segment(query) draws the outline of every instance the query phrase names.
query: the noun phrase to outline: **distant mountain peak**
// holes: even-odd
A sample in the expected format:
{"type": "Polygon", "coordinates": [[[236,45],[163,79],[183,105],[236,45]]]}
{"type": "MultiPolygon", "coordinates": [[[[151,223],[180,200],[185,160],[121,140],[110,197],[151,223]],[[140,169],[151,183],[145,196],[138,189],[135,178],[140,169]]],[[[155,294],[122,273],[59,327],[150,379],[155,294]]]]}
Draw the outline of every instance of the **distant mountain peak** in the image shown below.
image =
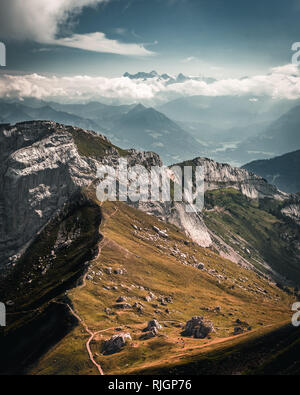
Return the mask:
{"type": "Polygon", "coordinates": [[[167,84],[182,83],[191,80],[199,81],[203,81],[210,84],[211,83],[215,82],[216,80],[212,78],[193,76],[188,76],[182,73],[182,72],[177,75],[177,78],[176,76],[172,76],[166,73],[160,74],[162,75],[159,74],[154,70],[148,73],[146,72],[139,72],[135,74],[131,74],[128,72],[124,73],[123,77],[125,77],[134,80],[146,80],[157,79],[167,84]]]}

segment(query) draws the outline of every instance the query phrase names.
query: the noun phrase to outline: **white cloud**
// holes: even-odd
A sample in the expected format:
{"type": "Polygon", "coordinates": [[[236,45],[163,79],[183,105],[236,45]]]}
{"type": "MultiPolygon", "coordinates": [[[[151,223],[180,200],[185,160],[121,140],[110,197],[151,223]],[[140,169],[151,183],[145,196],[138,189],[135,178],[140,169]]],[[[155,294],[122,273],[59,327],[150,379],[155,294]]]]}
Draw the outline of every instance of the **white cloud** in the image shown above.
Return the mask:
{"type": "Polygon", "coordinates": [[[119,41],[110,39],[107,38],[104,33],[98,32],[83,35],[75,34],[69,37],[60,39],[53,40],[53,44],[58,45],[69,47],[82,49],[96,52],[111,53],[115,54],[126,55],[147,56],[153,54],[141,45],[126,43],[120,43],[119,41]]]}
{"type": "Polygon", "coordinates": [[[57,39],[58,34],[69,29],[71,21],[78,16],[84,7],[89,7],[108,2],[110,0],[9,0],[1,0],[0,27],[0,36],[4,38],[18,40],[29,40],[44,44],[62,45],[92,51],[114,53],[125,55],[140,55],[144,56],[153,54],[141,45],[137,44],[128,44],[108,39],[104,33],[98,32],[90,34],[69,34],[69,37],[57,39]]]}
{"type": "Polygon", "coordinates": [[[275,74],[293,75],[300,75],[298,66],[294,64],[287,64],[287,65],[276,67],[271,69],[271,72],[275,74]]]}
{"type": "Polygon", "coordinates": [[[256,98],[265,95],[276,98],[295,99],[300,98],[300,74],[298,69],[292,69],[289,65],[271,69],[269,74],[250,77],[242,79],[222,79],[210,84],[203,81],[190,80],[183,83],[167,84],[162,80],[157,79],[141,80],[133,80],[124,77],[114,78],[83,76],[63,77],[51,76],[42,76],[37,74],[23,75],[0,75],[0,97],[32,97],[48,99],[53,98],[60,98],[64,100],[100,100],[104,98],[108,100],[117,100],[124,103],[139,101],[153,105],[162,102],[184,96],[202,95],[211,96],[238,95],[249,95],[256,98]]]}
{"type": "Polygon", "coordinates": [[[197,60],[197,58],[193,56],[189,57],[188,57],[182,60],[183,63],[189,63],[197,60]]]}

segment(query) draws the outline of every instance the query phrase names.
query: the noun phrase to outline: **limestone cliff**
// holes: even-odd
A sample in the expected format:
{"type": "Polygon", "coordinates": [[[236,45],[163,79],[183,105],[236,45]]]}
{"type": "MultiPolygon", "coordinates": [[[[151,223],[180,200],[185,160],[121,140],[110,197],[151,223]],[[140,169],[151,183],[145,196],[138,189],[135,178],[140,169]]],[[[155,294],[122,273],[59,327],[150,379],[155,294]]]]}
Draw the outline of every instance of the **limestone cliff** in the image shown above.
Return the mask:
{"type": "MultiPolygon", "coordinates": [[[[47,121],[32,121],[13,125],[0,125],[0,175],[1,179],[0,198],[0,267],[14,263],[26,248],[51,219],[57,215],[79,190],[96,180],[97,165],[102,164],[117,166],[120,156],[126,156],[129,166],[137,164],[143,165],[149,170],[151,166],[162,166],[162,161],[156,153],[131,150],[124,151],[112,145],[107,138],[92,132],[47,121]]],[[[231,187],[237,189],[249,198],[260,198],[267,197],[280,200],[288,199],[289,195],[283,193],[260,177],[243,169],[239,169],[204,158],[199,158],[179,165],[196,166],[203,166],[205,175],[205,190],[231,187]]],[[[179,227],[192,239],[203,247],[211,246],[211,237],[203,221],[200,213],[186,213],[183,203],[161,203],[149,202],[136,205],[141,209],[179,227]]],[[[294,217],[294,206],[284,209],[282,214],[294,217]]]]}

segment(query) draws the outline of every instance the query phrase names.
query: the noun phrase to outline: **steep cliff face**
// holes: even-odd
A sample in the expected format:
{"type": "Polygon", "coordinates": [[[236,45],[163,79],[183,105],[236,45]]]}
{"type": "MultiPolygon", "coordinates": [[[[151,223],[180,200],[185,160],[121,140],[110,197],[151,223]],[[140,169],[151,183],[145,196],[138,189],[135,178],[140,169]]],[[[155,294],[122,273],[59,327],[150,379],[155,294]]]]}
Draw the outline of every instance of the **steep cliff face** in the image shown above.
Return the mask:
{"type": "Polygon", "coordinates": [[[288,217],[293,221],[299,225],[300,225],[300,194],[296,194],[298,195],[292,195],[291,198],[286,201],[283,208],[282,208],[281,212],[284,216],[288,217]]]}
{"type": "MultiPolygon", "coordinates": [[[[204,178],[204,190],[206,194],[209,191],[230,188],[235,189],[250,199],[261,199],[268,198],[281,201],[288,199],[289,195],[279,190],[262,178],[252,173],[240,168],[234,168],[227,164],[222,164],[206,158],[196,158],[196,159],[178,164],[179,167],[190,166],[195,169],[198,166],[203,168],[204,178]]],[[[213,243],[210,231],[205,224],[201,212],[197,212],[187,213],[185,203],[176,202],[166,203],[151,202],[149,203],[139,203],[134,206],[152,214],[167,222],[177,226],[182,230],[195,242],[204,247],[210,247],[213,243]]],[[[179,181],[178,175],[174,174],[173,179],[179,181]]],[[[238,261],[244,260],[239,256],[238,261]]],[[[233,257],[233,252],[228,256],[233,257]]],[[[284,211],[283,215],[288,215],[284,211]]]]}
{"type": "Polygon", "coordinates": [[[94,166],[93,160],[83,158],[79,155],[72,136],[64,127],[51,122],[34,122],[19,124],[15,126],[0,129],[0,167],[1,186],[0,195],[0,206],[1,210],[0,221],[0,260],[2,264],[10,257],[19,253],[45,225],[70,199],[77,190],[92,181],[94,166]]]}
{"type": "Polygon", "coordinates": [[[246,170],[232,167],[228,164],[219,163],[213,160],[205,158],[197,158],[193,160],[181,163],[180,166],[192,166],[194,167],[199,166],[203,167],[205,178],[205,191],[214,190],[222,188],[233,188],[239,190],[244,195],[252,199],[272,198],[278,200],[283,200],[287,198],[289,194],[282,192],[262,178],[246,170]]]}
{"type": "Polygon", "coordinates": [[[126,155],[130,166],[138,163],[148,167],[153,165],[160,166],[161,162],[159,156],[153,153],[139,152],[134,150],[124,151],[118,150],[103,136],[77,128],[69,127],[52,122],[37,121],[20,123],[14,126],[4,125],[0,128],[0,177],[1,181],[0,198],[0,266],[5,266],[9,261],[12,265],[19,257],[33,239],[44,227],[72,198],[79,190],[93,182],[96,178],[97,167],[100,163],[112,165],[117,164],[121,154],[126,155]]]}
{"type": "MultiPolygon", "coordinates": [[[[80,189],[87,186],[96,180],[97,167],[100,163],[116,167],[120,157],[126,157],[129,167],[137,164],[145,166],[148,170],[153,166],[163,166],[160,157],[153,152],[139,152],[135,150],[123,150],[111,144],[107,138],[90,131],[45,121],[23,122],[14,126],[4,125],[0,127],[0,176],[1,180],[0,199],[0,255],[1,267],[8,263],[13,264],[37,235],[53,217],[55,217],[80,189]]],[[[182,163],[178,166],[202,166],[205,171],[205,191],[232,187],[251,199],[271,197],[280,201],[290,198],[287,194],[283,193],[263,179],[245,170],[236,168],[204,158],[199,158],[182,163]]],[[[211,237],[200,212],[187,213],[184,202],[148,202],[135,204],[140,209],[157,216],[163,220],[180,228],[194,241],[204,247],[212,245],[211,237]]],[[[295,219],[295,210],[292,206],[281,213],[295,219]]]]}

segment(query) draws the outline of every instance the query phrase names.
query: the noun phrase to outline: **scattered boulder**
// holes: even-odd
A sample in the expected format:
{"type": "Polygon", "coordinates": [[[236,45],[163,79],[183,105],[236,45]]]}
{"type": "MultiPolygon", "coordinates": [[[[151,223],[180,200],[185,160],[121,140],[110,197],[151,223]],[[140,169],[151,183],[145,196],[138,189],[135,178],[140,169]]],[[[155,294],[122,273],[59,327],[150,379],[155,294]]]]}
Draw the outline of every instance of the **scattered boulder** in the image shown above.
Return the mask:
{"type": "Polygon", "coordinates": [[[202,317],[196,316],[186,323],[185,329],[182,334],[185,336],[187,336],[202,339],[207,338],[210,333],[215,332],[215,330],[212,322],[208,320],[206,320],[202,317]]]}
{"type": "Polygon", "coordinates": [[[113,335],[110,339],[106,340],[103,345],[102,352],[103,355],[109,355],[120,352],[125,345],[128,341],[132,340],[130,334],[128,333],[123,333],[121,334],[113,335]]]}
{"type": "Polygon", "coordinates": [[[107,315],[111,315],[112,314],[112,310],[109,308],[105,308],[104,311],[107,315]]]}
{"type": "Polygon", "coordinates": [[[234,335],[239,335],[243,333],[244,333],[244,329],[241,327],[235,327],[234,330],[234,335]]]}
{"type": "Polygon", "coordinates": [[[141,303],[137,302],[135,304],[134,302],[133,308],[137,309],[138,313],[142,313],[144,308],[143,309],[143,305],[141,303]]]}
{"type": "Polygon", "coordinates": [[[246,328],[250,326],[249,325],[247,322],[242,321],[239,319],[238,319],[234,322],[237,324],[242,327],[246,328]]]}
{"type": "Polygon", "coordinates": [[[151,300],[155,299],[155,295],[151,292],[150,291],[148,295],[144,297],[144,300],[148,302],[153,301],[151,300]]]}
{"type": "Polygon", "coordinates": [[[198,268],[196,269],[203,270],[205,269],[205,265],[202,263],[198,263],[196,267],[198,268]]]}
{"type": "Polygon", "coordinates": [[[130,304],[126,303],[121,303],[115,306],[116,308],[125,310],[126,309],[131,309],[132,307],[130,304]]]}
{"type": "Polygon", "coordinates": [[[116,301],[117,303],[121,303],[126,301],[126,297],[120,296],[116,301]]]}
{"type": "Polygon", "coordinates": [[[167,233],[166,232],[159,229],[158,227],[154,226],[153,225],[153,229],[157,234],[158,232],[158,235],[164,238],[168,238],[169,237],[167,233]]]}
{"type": "Polygon", "coordinates": [[[122,269],[118,268],[120,269],[116,269],[112,272],[117,275],[122,275],[126,274],[126,270],[124,269],[122,269]]]}
{"type": "Polygon", "coordinates": [[[147,340],[151,338],[155,338],[154,337],[158,336],[158,331],[154,326],[151,330],[141,335],[140,338],[142,340],[147,340]]]}
{"type": "Polygon", "coordinates": [[[154,327],[157,331],[158,330],[162,329],[162,327],[156,319],[152,319],[154,320],[149,321],[147,327],[143,330],[144,332],[149,331],[151,331],[154,327]]]}

